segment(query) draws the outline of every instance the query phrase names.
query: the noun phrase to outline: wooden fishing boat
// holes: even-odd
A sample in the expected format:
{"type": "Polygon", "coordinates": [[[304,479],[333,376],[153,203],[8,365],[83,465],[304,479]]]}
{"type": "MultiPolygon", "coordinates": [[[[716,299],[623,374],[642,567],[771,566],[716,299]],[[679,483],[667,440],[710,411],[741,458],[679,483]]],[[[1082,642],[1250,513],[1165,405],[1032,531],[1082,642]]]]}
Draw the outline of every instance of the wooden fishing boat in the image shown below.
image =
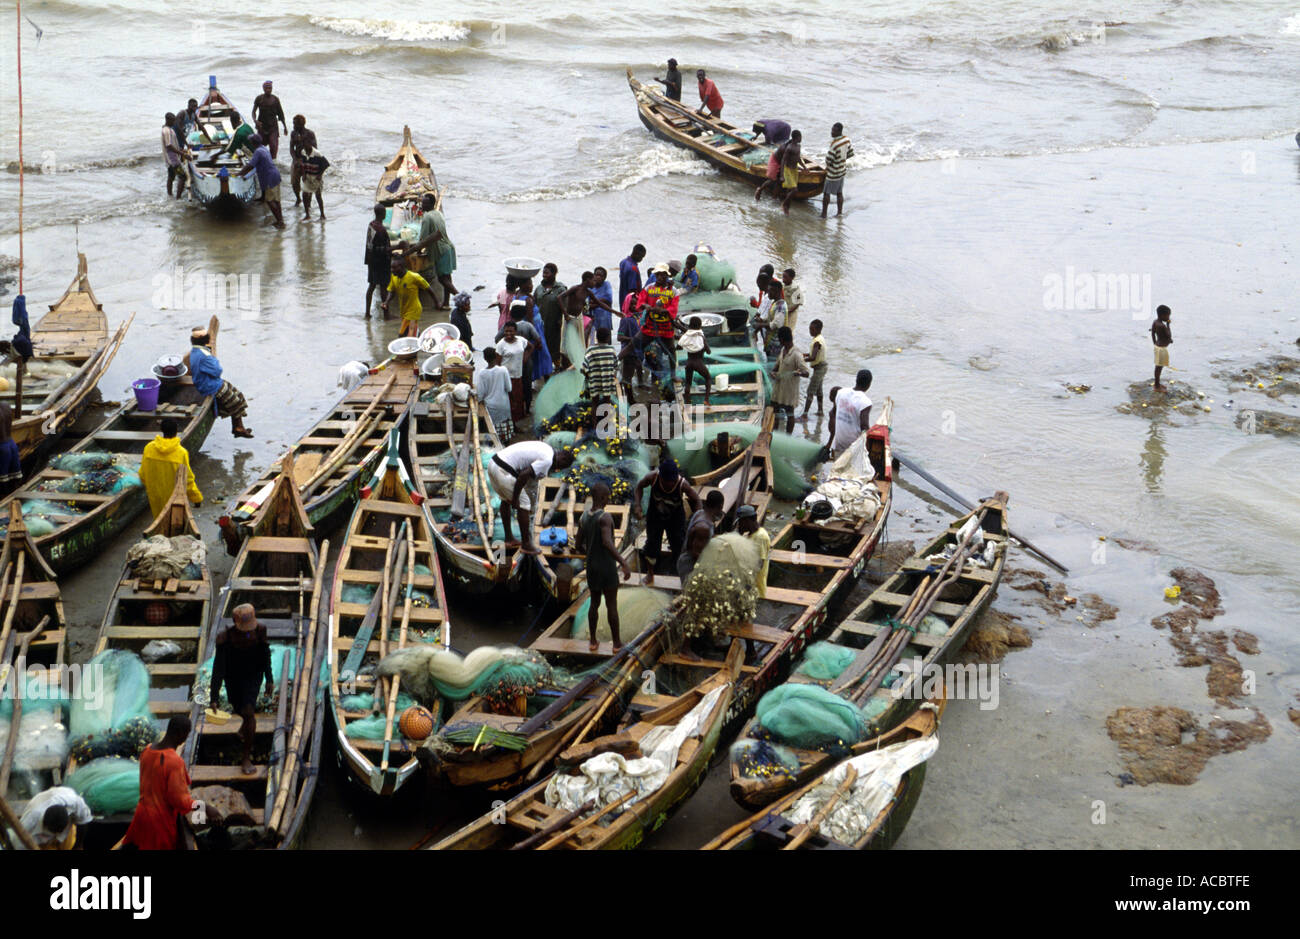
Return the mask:
{"type": "MultiPolygon", "coordinates": [[[[127,485],[116,492],[75,491],[81,478],[76,472],[56,468],[56,463],[75,460],[76,455],[114,455],[124,468],[138,469],[141,455],[146,445],[157,436],[161,419],[172,418],[179,424],[178,440],[191,455],[199,451],[213,425],[216,415],[211,397],[199,394],[188,375],[161,384],[157,408],[142,412],[133,398],[119,406],[97,427],[0,503],[0,516],[4,511],[4,502],[23,505],[24,515],[41,514],[46,531],[34,537],[34,543],[56,573],[62,574],[83,566],[120,534],[149,503],[143,485],[127,485]]],[[[214,342],[218,325],[214,316],[209,328],[214,342]]]]}
{"type": "MultiPolygon", "coordinates": [[[[418,382],[418,374],[404,361],[378,370],[340,398],[332,410],[292,447],[294,471],[308,516],[318,535],[328,532],[347,518],[355,504],[362,485],[372,476],[382,460],[390,431],[402,421],[418,382]]],[[[249,524],[269,496],[282,469],[279,460],[231,502],[227,512],[219,521],[229,552],[233,555],[249,530],[249,524]]]]}
{"type": "MultiPolygon", "coordinates": [[[[402,143],[393,159],[386,164],[376,189],[376,203],[390,207],[385,220],[393,247],[403,242],[411,244],[418,240],[416,233],[423,215],[423,197],[431,193],[435,199],[435,209],[442,211],[444,188],[439,186],[431,165],[412,141],[410,127],[404,126],[402,143]]],[[[428,259],[422,255],[408,254],[406,258],[408,268],[415,273],[422,273],[428,265],[428,259]]],[[[429,276],[438,303],[441,307],[441,290],[429,276]]]]}
{"type": "MultiPolygon", "coordinates": [[[[22,367],[21,390],[16,381],[0,393],[0,399],[15,409],[11,435],[18,445],[25,473],[32,470],[91,403],[99,381],[113,360],[134,317],[134,313],[109,337],[107,318],[88,281],[86,256],[78,253],[78,272],[60,299],[30,329],[34,356],[22,367]]],[[[13,363],[16,354],[9,352],[2,364],[13,363]]]]}
{"type": "Polygon", "coordinates": [[[502,446],[486,407],[476,397],[462,405],[448,396],[442,408],[422,397],[435,386],[430,382],[421,385],[421,396],[411,407],[407,438],[409,460],[416,489],[423,498],[447,583],[471,594],[484,594],[500,584],[517,583],[522,569],[522,554],[508,561],[502,543],[495,536],[497,500],[483,468],[482,449],[499,450],[502,446]],[[448,475],[444,464],[451,458],[456,460],[455,470],[448,475]]]}
{"type": "MultiPolygon", "coordinates": [[[[252,153],[242,146],[235,154],[224,153],[236,131],[232,118],[237,109],[216,86],[215,76],[209,76],[210,87],[198,107],[199,129],[191,133],[187,144],[195,158],[185,163],[189,178],[191,199],[206,207],[219,212],[237,211],[262,197],[256,172],[242,177],[252,153]]],[[[245,122],[251,121],[251,113],[240,113],[245,122]]]]}
{"type": "MultiPolygon", "coordinates": [[[[723,172],[757,186],[765,181],[768,162],[775,147],[754,141],[750,134],[725,121],[697,114],[693,108],[668,98],[660,92],[634,78],[630,67],[627,71],[627,80],[635,99],[640,120],[655,136],[692,151],[723,172]]],[[[795,198],[808,199],[821,195],[824,186],[826,171],[822,165],[801,160],[795,198]]]]}
{"type": "Polygon", "coordinates": [[[275,700],[257,711],[253,753],[256,761],[267,752],[268,761],[255,763],[253,776],[242,774],[238,736],[242,721],[236,716],[218,722],[199,704],[193,705],[191,742],[187,747],[189,772],[193,788],[216,784],[236,791],[247,801],[249,811],[241,826],[225,825],[219,838],[214,832],[199,832],[198,846],[293,847],[297,842],[314,792],[319,762],[303,755],[326,719],[323,673],[328,629],[323,616],[328,540],[317,550],[314,532],[295,483],[292,457],[286,457],[271,494],[253,519],[208,632],[207,647],[210,654],[219,633],[233,623],[232,611],[242,604],[251,604],[272,645],[272,657],[280,663],[280,678],[275,700]]]}
{"type": "Polygon", "coordinates": [[[719,374],[715,374],[709,404],[703,403],[703,388],[697,380],[689,402],[686,397],[682,374],[687,355],[679,349],[677,371],[674,376],[674,408],[681,436],[701,441],[711,433],[710,425],[722,422],[740,422],[761,424],[769,407],[768,400],[767,358],[764,352],[753,345],[744,329],[737,331],[725,331],[708,339],[711,352],[705,356],[706,364],[714,368],[718,366],[741,366],[727,376],[727,386],[719,389],[719,374]]]}
{"type": "Polygon", "coordinates": [[[742,643],[733,640],[724,667],[689,690],[659,706],[632,713],[619,733],[566,749],[559,757],[561,768],[504,805],[489,812],[433,846],[432,850],[506,848],[590,850],[634,848],[662,825],[702,782],[720,739],[728,704],[739,674],[743,651],[742,643]],[[608,752],[621,753],[629,760],[658,753],[669,772],[659,784],[638,795],[634,788],[622,797],[591,798],[570,810],[557,794],[557,782],[581,765],[584,760],[608,752]]]}
{"type": "MultiPolygon", "coordinates": [[[[35,545],[15,503],[8,507],[9,521],[0,555],[0,693],[10,698],[5,734],[0,742],[0,798],[6,798],[19,813],[27,800],[57,781],[61,767],[59,758],[30,762],[16,777],[13,772],[27,682],[19,683],[20,676],[41,680],[43,689],[62,686],[67,651],[66,622],[60,590],[54,573],[35,545]]],[[[63,717],[60,707],[56,707],[56,717],[63,717]]]]}
{"type": "Polygon", "coordinates": [[[586,639],[572,638],[575,624],[589,597],[584,591],[528,648],[544,657],[551,666],[584,676],[566,690],[545,690],[511,713],[498,713],[482,697],[472,696],[447,719],[438,747],[422,749],[422,757],[434,777],[456,787],[481,786],[506,789],[533,782],[544,773],[561,750],[614,727],[642,680],[642,670],[658,658],[664,648],[665,628],[661,621],[652,622],[616,653],[609,641],[601,641],[593,652],[586,639]],[[512,744],[502,745],[480,742],[479,735],[511,738],[512,744]],[[450,741],[447,736],[465,737],[469,731],[470,743],[450,741]]]}
{"type": "MultiPolygon", "coordinates": [[[[819,684],[874,713],[871,726],[876,734],[896,727],[916,708],[937,672],[958,654],[978,617],[990,603],[1002,576],[1007,550],[1006,493],[996,494],[923,547],[833,630],[829,642],[858,651],[852,663],[837,678],[821,681],[796,673],[791,681],[819,684]],[[977,517],[989,562],[976,565],[963,553],[961,564],[947,569],[934,557],[960,545],[962,528],[977,517]],[[944,628],[925,629],[921,625],[927,613],[944,628]],[[905,627],[891,627],[890,623],[904,623],[918,630],[904,642],[905,627]],[[891,688],[885,685],[892,671],[901,673],[891,688]]],[[[731,794],[743,807],[758,809],[824,771],[838,759],[822,751],[788,747],[800,763],[795,773],[749,776],[734,758],[731,767],[731,794]]],[[[741,734],[750,739],[759,731],[754,721],[741,734]]]]}
{"type": "Polygon", "coordinates": [[[330,708],[334,716],[339,750],[350,778],[377,795],[391,795],[410,779],[419,765],[411,745],[393,729],[401,676],[376,680],[372,667],[391,651],[420,641],[450,646],[450,625],[440,564],[420,496],[401,461],[400,427],[391,429],[385,460],[365,487],[348,527],[331,592],[329,667],[330,708]],[[368,739],[347,733],[353,723],[377,713],[385,719],[382,739],[368,739]],[[350,696],[367,693],[373,696],[372,710],[348,710],[350,696]],[[369,602],[356,602],[357,596],[370,592],[369,602]],[[413,602],[418,590],[422,603],[413,602]]]}
{"type": "Polygon", "coordinates": [[[895,786],[892,799],[878,811],[867,828],[851,843],[838,842],[817,830],[820,822],[859,777],[856,772],[845,786],[843,782],[848,776],[846,764],[858,757],[895,745],[934,739],[946,701],[941,698],[918,710],[896,728],[854,747],[850,756],[819,773],[772,805],[726,831],[705,845],[703,850],[781,850],[888,849],[898,840],[911,817],[922,791],[926,767],[924,760],[903,773],[895,786]],[[811,791],[828,776],[840,784],[814,817],[804,824],[795,824],[785,816],[799,799],[811,791]]]}

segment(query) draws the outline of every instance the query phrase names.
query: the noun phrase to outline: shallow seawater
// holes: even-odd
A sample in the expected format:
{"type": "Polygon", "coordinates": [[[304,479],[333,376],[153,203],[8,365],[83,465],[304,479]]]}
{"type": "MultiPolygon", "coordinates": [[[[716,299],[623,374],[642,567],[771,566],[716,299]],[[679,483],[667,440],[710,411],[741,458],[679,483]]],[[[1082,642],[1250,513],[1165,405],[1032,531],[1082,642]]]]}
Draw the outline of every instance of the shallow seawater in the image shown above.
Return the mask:
{"type": "MultiPolygon", "coordinates": [[[[1300,706],[1300,581],[1292,562],[1300,512],[1293,485],[1300,459],[1296,438],[1248,432],[1243,410],[1300,416],[1300,399],[1215,378],[1282,354],[1300,355],[1292,211],[1300,176],[1291,104],[1300,32],[1292,7],[1262,1],[1192,9],[1145,1],[1116,14],[1068,5],[878,3],[869,9],[823,0],[761,18],[732,3],[668,4],[651,33],[642,17],[579,3],[526,18],[501,2],[469,3],[452,19],[413,19],[403,6],[323,2],[308,15],[278,0],[239,20],[202,22],[150,0],[97,7],[55,0],[23,7],[44,33],[24,33],[25,288],[34,318],[65,289],[82,250],[111,323],[137,318],[100,391],[114,400],[163,353],[184,351],[188,328],[219,314],[225,374],[249,396],[255,440],[235,441],[221,421],[192,463],[207,500],[198,513],[220,578],[228,567],[214,524],[226,501],[290,446],[336,399],[340,364],[384,359],[397,322],[363,319],[362,243],[375,183],[408,124],[447,188],[446,216],[459,258],[456,286],[472,292],[477,345],[494,329],[502,258],[524,254],[555,260],[566,283],[597,264],[613,269],[638,240],[654,261],[682,256],[703,241],[734,264],[747,291],[761,263],[795,267],[806,298],[800,321],[825,320],[833,384],[848,384],[861,366],[874,371],[873,399],[895,399],[894,445],[970,499],[1009,491],[1012,527],[1070,566],[1069,594],[1097,593],[1121,612],[1096,628],[1044,611],[1006,587],[994,604],[1031,630],[1034,646],[1006,657],[998,709],[952,702],[919,806],[899,846],[1297,847],[1300,839],[1289,783],[1297,765],[1297,729],[1286,712],[1300,706]],[[230,222],[165,198],[157,136],[162,114],[201,94],[210,73],[242,105],[271,77],[288,113],[306,113],[333,165],[324,185],[328,218],[271,229],[259,207],[230,222]],[[822,152],[832,120],[844,121],[858,151],[847,182],[845,215],[825,221],[803,204],[786,216],[685,153],[654,140],[636,118],[623,67],[645,78],[669,55],[710,67],[734,120],[783,115],[805,129],[809,151],[822,152]],[[1235,654],[1255,676],[1254,693],[1236,702],[1261,710],[1273,728],[1268,740],[1212,759],[1192,786],[1117,786],[1123,762],[1104,722],[1119,706],[1183,706],[1202,720],[1243,713],[1207,697],[1204,668],[1186,668],[1152,618],[1168,610],[1162,592],[1174,566],[1194,567],[1215,579],[1226,611],[1204,628],[1257,634],[1259,655],[1235,654]],[[1173,306],[1173,379],[1192,388],[1197,409],[1133,408],[1128,386],[1151,378],[1149,323],[1157,303],[1173,306]],[[190,275],[231,288],[224,303],[174,289],[190,275]],[[1109,808],[1106,824],[1092,822],[1096,799],[1109,808]],[[413,95],[395,102],[394,79],[413,95]]],[[[415,792],[393,806],[365,805],[325,774],[308,845],[407,847],[478,803],[415,792]]],[[[18,189],[12,43],[0,53],[0,246],[6,279],[15,272],[18,189]]],[[[738,818],[721,765],[650,846],[695,847],[738,818]]],[[[83,658],[131,534],[64,583],[83,658]]],[[[509,603],[510,621],[452,602],[456,646],[520,640],[540,611],[509,603]]],[[[900,494],[890,538],[920,540],[947,524],[949,514],[910,491],[900,494]]],[[[1021,552],[1014,565],[1047,569],[1021,552]]]]}

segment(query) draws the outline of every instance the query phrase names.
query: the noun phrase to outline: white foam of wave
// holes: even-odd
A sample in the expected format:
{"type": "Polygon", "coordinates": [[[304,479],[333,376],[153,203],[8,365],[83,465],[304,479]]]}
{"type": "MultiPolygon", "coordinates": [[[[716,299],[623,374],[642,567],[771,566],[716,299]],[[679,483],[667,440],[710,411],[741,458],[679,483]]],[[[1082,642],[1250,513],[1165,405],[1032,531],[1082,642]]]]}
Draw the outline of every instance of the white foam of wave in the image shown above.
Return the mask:
{"type": "Polygon", "coordinates": [[[1283,25],[1281,32],[1282,35],[1300,36],[1300,13],[1287,18],[1283,25]]]}
{"type": "Polygon", "coordinates": [[[502,203],[523,203],[581,198],[603,192],[622,191],[651,178],[672,175],[705,175],[718,172],[705,161],[681,149],[662,144],[649,148],[634,156],[596,162],[596,168],[610,167],[610,172],[603,178],[574,181],[556,186],[542,187],[500,195],[488,195],[481,192],[457,192],[453,189],[449,194],[473,199],[502,203]]]}
{"type": "Polygon", "coordinates": [[[401,41],[460,41],[470,38],[470,29],[458,22],[427,22],[403,20],[335,18],[314,16],[309,19],[312,25],[350,36],[362,36],[401,41]]]}

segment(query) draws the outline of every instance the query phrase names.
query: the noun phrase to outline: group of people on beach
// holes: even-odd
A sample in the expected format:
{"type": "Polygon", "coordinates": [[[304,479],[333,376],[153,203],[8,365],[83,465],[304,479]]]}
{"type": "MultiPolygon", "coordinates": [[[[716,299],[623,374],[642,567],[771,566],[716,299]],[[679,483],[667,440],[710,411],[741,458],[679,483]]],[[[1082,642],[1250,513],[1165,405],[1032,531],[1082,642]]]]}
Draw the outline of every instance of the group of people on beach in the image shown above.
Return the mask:
{"type": "MultiPolygon", "coordinates": [[[[281,177],[276,161],[278,156],[280,129],[288,136],[291,161],[291,184],[295,197],[295,204],[304,207],[304,219],[311,219],[311,201],[314,194],[320,219],[325,219],[323,200],[323,175],[331,163],[317,148],[317,136],[306,124],[306,116],[299,114],[293,117],[293,132],[289,131],[283,106],[272,90],[273,82],[265,81],[261,95],[255,98],[251,111],[252,123],[245,122],[238,110],[231,114],[232,133],[217,155],[238,155],[242,151],[249,154],[241,178],[256,173],[263,202],[274,218],[276,227],[284,227],[280,195],[281,177]]],[[[166,192],[178,199],[184,194],[188,175],[187,163],[196,159],[192,146],[219,144],[204,121],[203,106],[192,97],[178,113],[166,112],[161,133],[162,150],[167,173],[166,192]]]]}

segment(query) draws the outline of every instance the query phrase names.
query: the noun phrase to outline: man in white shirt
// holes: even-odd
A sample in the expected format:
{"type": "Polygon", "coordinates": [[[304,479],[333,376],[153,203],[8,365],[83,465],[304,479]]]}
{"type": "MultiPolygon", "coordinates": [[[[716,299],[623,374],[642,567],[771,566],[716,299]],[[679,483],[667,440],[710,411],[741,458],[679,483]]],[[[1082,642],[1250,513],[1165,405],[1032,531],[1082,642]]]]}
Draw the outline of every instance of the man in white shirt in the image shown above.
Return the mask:
{"type": "Polygon", "coordinates": [[[855,388],[851,390],[832,389],[831,396],[832,402],[830,419],[831,437],[829,444],[833,456],[843,452],[855,442],[862,433],[871,427],[870,414],[872,402],[867,392],[872,382],[872,373],[867,369],[862,369],[857,372],[855,388]]]}
{"type": "Polygon", "coordinates": [[[483,351],[486,367],[478,372],[475,377],[475,390],[477,395],[487,409],[499,439],[507,444],[514,435],[510,396],[511,378],[508,371],[500,362],[500,355],[492,346],[483,351]]]}
{"type": "Polygon", "coordinates": [[[570,450],[556,451],[549,445],[541,441],[524,441],[505,448],[493,455],[488,467],[488,476],[494,490],[501,499],[500,510],[507,547],[520,546],[525,553],[534,554],[539,553],[532,540],[529,518],[536,492],[536,481],[548,475],[553,469],[564,470],[573,464],[574,456],[570,450]],[[514,541],[509,511],[512,507],[515,511],[520,530],[521,542],[514,541]]]}
{"type": "Polygon", "coordinates": [[[783,292],[786,308],[785,324],[795,333],[798,311],[803,301],[801,288],[794,281],[797,272],[792,268],[788,268],[782,273],[783,292]]]}
{"type": "Polygon", "coordinates": [[[76,838],[76,825],[91,822],[92,812],[82,797],[70,787],[58,786],[39,793],[28,803],[21,818],[22,825],[31,835],[34,841],[43,849],[70,850],[76,838]]]}
{"type": "Polygon", "coordinates": [[[165,164],[168,170],[167,181],[167,192],[171,197],[173,180],[177,180],[177,189],[175,195],[177,199],[181,198],[185,188],[187,171],[184,162],[187,158],[187,151],[176,129],[176,116],[170,112],[166,112],[161,134],[161,141],[165,164]]]}

